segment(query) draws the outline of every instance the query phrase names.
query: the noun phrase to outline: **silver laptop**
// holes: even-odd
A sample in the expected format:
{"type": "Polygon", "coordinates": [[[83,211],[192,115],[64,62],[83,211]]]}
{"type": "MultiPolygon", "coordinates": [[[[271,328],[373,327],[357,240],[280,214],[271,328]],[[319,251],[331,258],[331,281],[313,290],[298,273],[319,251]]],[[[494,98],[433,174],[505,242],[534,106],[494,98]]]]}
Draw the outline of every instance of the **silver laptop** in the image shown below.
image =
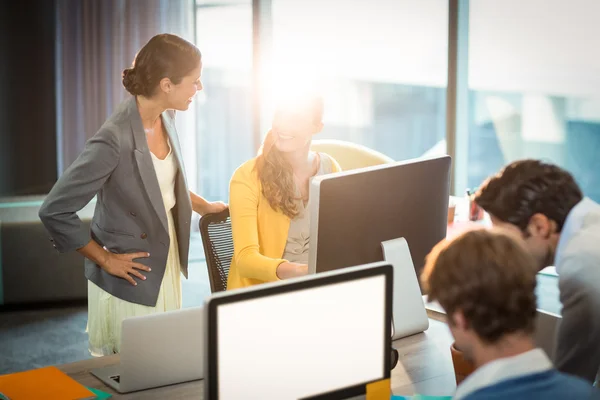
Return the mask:
{"type": "Polygon", "coordinates": [[[204,375],[204,319],[203,306],[178,310],[125,319],[122,324],[122,339],[119,365],[101,368],[89,372],[120,393],[125,393],[189,381],[202,379],[204,375]]]}

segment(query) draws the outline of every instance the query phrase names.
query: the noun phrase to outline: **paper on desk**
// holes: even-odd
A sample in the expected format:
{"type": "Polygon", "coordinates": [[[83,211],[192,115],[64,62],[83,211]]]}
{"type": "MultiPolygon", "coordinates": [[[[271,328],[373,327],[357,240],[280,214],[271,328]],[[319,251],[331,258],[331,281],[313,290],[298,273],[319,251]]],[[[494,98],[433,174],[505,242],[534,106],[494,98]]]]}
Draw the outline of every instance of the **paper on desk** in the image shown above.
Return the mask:
{"type": "Polygon", "coordinates": [[[100,390],[93,388],[89,387],[85,387],[89,390],[96,396],[96,400],[103,400],[108,399],[112,397],[112,394],[104,392],[100,390]]]}

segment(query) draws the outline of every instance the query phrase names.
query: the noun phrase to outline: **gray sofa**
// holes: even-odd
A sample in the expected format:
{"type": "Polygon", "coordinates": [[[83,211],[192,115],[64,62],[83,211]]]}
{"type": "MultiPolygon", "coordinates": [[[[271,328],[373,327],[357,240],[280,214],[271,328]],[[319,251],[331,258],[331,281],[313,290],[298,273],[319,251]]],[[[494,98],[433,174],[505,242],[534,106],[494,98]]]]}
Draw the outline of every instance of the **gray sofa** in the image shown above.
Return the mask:
{"type": "MultiPolygon", "coordinates": [[[[38,212],[44,198],[43,196],[28,196],[25,197],[0,198],[0,305],[9,305],[79,300],[87,300],[87,282],[84,276],[83,257],[77,253],[60,254],[55,250],[47,232],[38,217],[38,212]]],[[[95,202],[91,201],[78,215],[89,228],[95,202]]]]}

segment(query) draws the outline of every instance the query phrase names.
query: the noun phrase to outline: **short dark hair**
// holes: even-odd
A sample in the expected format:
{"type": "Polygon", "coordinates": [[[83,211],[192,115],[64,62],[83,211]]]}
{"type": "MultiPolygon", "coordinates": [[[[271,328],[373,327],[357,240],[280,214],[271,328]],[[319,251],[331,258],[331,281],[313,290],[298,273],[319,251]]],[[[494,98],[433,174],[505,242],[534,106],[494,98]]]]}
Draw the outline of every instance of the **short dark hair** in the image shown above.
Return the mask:
{"type": "Polygon", "coordinates": [[[136,55],[131,68],[123,70],[122,79],[123,85],[130,94],[148,97],[153,95],[161,79],[168,78],[175,84],[181,83],[182,78],[198,67],[201,61],[201,53],[195,45],[178,36],[170,34],[160,34],[151,38],[148,42],[136,55]]]}
{"type": "Polygon", "coordinates": [[[440,242],[427,257],[421,280],[426,290],[430,301],[438,301],[449,317],[460,310],[471,328],[485,343],[494,344],[506,334],[521,332],[530,334],[534,331],[536,314],[536,297],[535,293],[537,268],[534,258],[524,247],[521,239],[505,230],[495,229],[477,229],[458,236],[453,239],[440,242]]]}
{"type": "Polygon", "coordinates": [[[474,200],[479,206],[499,220],[518,226],[521,230],[525,231],[533,214],[541,213],[556,223],[558,232],[560,232],[570,211],[583,197],[582,191],[571,174],[558,166],[535,159],[525,159],[510,163],[495,175],[487,179],[475,194],[474,200]]]}

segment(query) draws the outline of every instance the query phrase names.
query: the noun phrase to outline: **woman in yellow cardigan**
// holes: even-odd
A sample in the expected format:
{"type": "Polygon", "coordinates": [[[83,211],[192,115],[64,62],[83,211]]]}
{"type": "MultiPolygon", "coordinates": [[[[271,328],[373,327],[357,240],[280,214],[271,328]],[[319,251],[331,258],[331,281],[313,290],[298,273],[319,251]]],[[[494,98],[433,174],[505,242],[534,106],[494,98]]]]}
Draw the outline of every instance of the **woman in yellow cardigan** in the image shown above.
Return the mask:
{"type": "Polygon", "coordinates": [[[322,130],[323,101],[319,98],[312,97],[298,102],[294,107],[280,107],[275,114],[271,130],[267,134],[257,157],[245,163],[236,170],[230,182],[230,209],[234,246],[234,254],[229,273],[227,289],[235,289],[262,283],[306,275],[308,271],[309,213],[309,182],[313,176],[339,171],[340,167],[335,160],[326,154],[310,152],[311,138],[322,130]]]}

